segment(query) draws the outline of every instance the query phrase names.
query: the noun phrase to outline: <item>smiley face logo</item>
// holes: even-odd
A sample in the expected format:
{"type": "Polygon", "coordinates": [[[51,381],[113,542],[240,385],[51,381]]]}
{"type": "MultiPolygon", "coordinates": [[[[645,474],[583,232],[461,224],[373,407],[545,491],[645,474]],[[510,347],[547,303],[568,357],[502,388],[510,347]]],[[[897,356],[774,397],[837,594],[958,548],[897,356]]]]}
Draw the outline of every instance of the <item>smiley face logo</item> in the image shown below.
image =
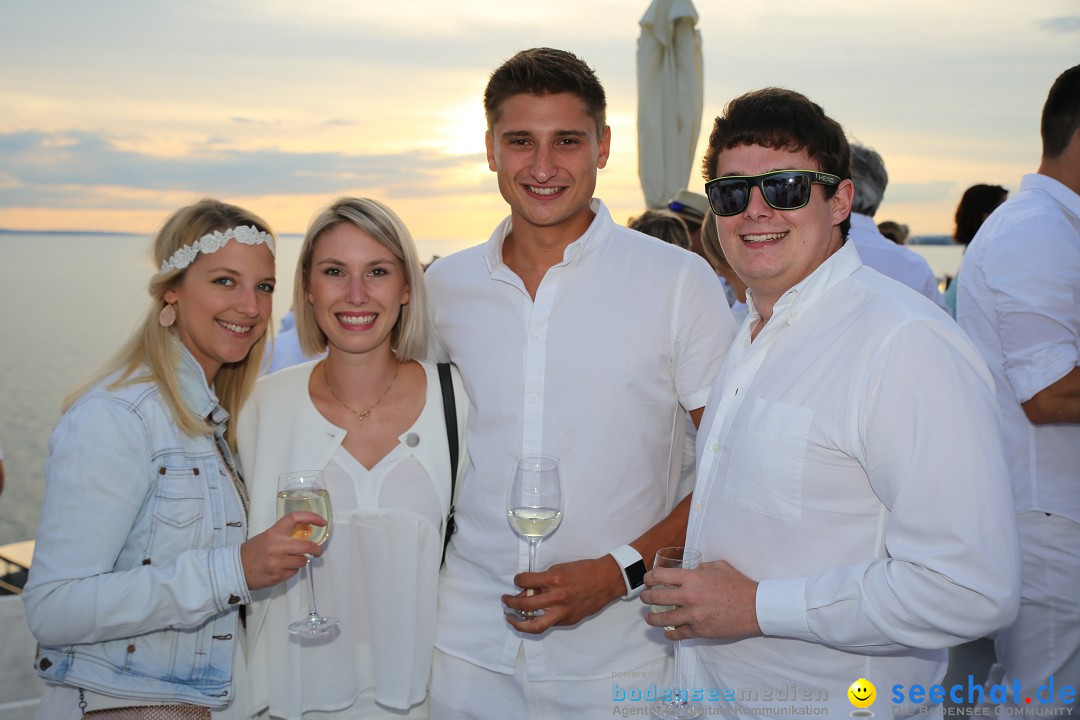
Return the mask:
{"type": "Polygon", "coordinates": [[[872,683],[864,678],[860,678],[851,685],[848,690],[848,696],[849,700],[854,707],[862,709],[867,708],[874,703],[876,696],[876,688],[872,683]]]}

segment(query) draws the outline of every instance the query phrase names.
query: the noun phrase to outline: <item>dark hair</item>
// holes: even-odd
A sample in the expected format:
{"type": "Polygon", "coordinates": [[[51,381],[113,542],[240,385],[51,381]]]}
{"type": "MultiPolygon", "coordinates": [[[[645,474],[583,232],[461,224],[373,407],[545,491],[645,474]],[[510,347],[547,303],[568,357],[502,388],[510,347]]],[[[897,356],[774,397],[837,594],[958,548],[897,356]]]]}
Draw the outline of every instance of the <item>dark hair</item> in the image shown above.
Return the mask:
{"type": "Polygon", "coordinates": [[[578,57],[570,52],[548,48],[534,48],[519,52],[504,63],[491,74],[484,93],[484,106],[489,130],[493,127],[499,116],[502,104],[509,98],[519,94],[548,95],[562,93],[571,93],[581,98],[585,105],[586,113],[596,121],[598,135],[603,132],[606,122],[606,99],[605,92],[594,71],[578,57]]]}
{"type": "Polygon", "coordinates": [[[1080,128],[1080,64],[1065,71],[1057,78],[1049,92],[1043,111],[1041,121],[1041,134],[1043,142],[1043,158],[1055,158],[1061,155],[1076,131],[1080,128]]]}
{"type": "Polygon", "coordinates": [[[654,210],[650,209],[638,216],[630,218],[628,222],[629,228],[664,241],[665,242],[687,250],[690,250],[690,236],[687,224],[681,216],[669,210],[654,210]]]}
{"type": "MultiPolygon", "coordinates": [[[[703,176],[706,181],[715,178],[721,152],[739,145],[755,145],[794,152],[805,150],[810,158],[818,162],[820,171],[833,174],[845,179],[851,179],[851,151],[842,126],[824,113],[821,107],[802,94],[782,88],[771,87],[747,93],[729,102],[721,115],[716,118],[702,166],[703,176]]],[[[850,224],[850,216],[840,224],[842,237],[846,238],[850,224]]],[[[822,186],[827,197],[833,197],[837,187],[822,186]]]]}
{"type": "Polygon", "coordinates": [[[994,209],[1004,202],[1008,194],[1008,189],[998,185],[978,184],[968,188],[964,193],[957,207],[955,215],[956,228],[954,234],[954,239],[959,243],[965,245],[969,244],[984,221],[994,209]]]}

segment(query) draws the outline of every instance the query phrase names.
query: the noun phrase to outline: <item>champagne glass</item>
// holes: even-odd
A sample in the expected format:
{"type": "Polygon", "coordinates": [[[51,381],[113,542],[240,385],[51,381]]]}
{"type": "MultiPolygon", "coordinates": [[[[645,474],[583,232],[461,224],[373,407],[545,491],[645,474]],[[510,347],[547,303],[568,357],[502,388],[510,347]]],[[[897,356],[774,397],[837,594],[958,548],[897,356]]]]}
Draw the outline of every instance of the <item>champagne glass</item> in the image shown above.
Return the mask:
{"type": "MultiPolygon", "coordinates": [[[[320,545],[325,543],[330,534],[332,519],[330,499],[321,471],[301,471],[282,474],[278,478],[277,515],[280,518],[293,511],[308,511],[318,514],[326,520],[326,527],[305,523],[296,524],[291,537],[309,540],[320,545]]],[[[321,616],[317,610],[310,554],[305,567],[310,593],[310,609],[307,617],[290,624],[288,629],[291,634],[307,638],[320,637],[336,629],[340,623],[337,619],[321,616]]]]}
{"type": "MultiPolygon", "coordinates": [[[[562,519],[562,503],[560,473],[557,458],[541,455],[527,455],[516,458],[507,497],[507,510],[509,522],[514,531],[529,542],[529,572],[534,572],[536,552],[541,540],[555,531],[562,519]]],[[[544,614],[543,608],[532,611],[513,611],[518,620],[529,620],[544,614]]],[[[531,588],[527,594],[533,595],[531,588]]]]}
{"type": "MultiPolygon", "coordinates": [[[[689,688],[683,688],[679,685],[680,681],[679,661],[681,642],[677,639],[674,643],[674,664],[673,685],[670,699],[657,700],[650,711],[653,717],[669,720],[683,720],[704,717],[704,710],[699,703],[690,701],[689,688]]],[[[669,547],[658,550],[654,560],[653,568],[670,568],[693,569],[699,566],[702,558],[701,552],[695,549],[680,547],[669,547]]],[[[659,613],[670,611],[679,606],[672,605],[658,605],[652,604],[652,612],[659,613]]],[[[673,587],[666,585],[653,585],[653,589],[673,587]]],[[[665,630],[675,630],[674,626],[665,626],[665,630]]]]}

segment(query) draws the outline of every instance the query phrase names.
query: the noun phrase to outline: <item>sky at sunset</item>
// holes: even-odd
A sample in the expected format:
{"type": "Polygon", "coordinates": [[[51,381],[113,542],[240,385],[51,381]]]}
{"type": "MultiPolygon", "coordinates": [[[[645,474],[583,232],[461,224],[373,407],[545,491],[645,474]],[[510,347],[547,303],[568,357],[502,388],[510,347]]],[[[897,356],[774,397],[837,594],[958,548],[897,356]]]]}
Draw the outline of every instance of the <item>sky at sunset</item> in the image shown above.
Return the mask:
{"type": "MultiPolygon", "coordinates": [[[[544,45],[572,50],[596,69],[608,92],[613,158],[600,174],[597,192],[620,222],[643,209],[637,172],[635,53],[641,17],[649,0],[441,1],[286,0],[98,0],[0,0],[0,228],[152,232],[172,209],[208,194],[254,209],[279,232],[302,233],[315,210],[341,194],[367,195],[386,201],[401,214],[417,238],[459,248],[484,240],[507,211],[484,159],[481,95],[490,70],[521,48],[544,45]]],[[[1054,77],[1080,61],[1080,5],[1074,0],[910,0],[905,3],[695,0],[704,49],[705,93],[699,158],[712,121],[728,100],[748,90],[775,84],[804,92],[844,125],[851,138],[877,149],[885,159],[891,180],[878,218],[907,222],[915,233],[951,233],[955,205],[966,186],[982,181],[1017,189],[1020,176],[1039,165],[1039,113],[1054,77]]],[[[701,188],[696,167],[690,188],[701,188]]]]}

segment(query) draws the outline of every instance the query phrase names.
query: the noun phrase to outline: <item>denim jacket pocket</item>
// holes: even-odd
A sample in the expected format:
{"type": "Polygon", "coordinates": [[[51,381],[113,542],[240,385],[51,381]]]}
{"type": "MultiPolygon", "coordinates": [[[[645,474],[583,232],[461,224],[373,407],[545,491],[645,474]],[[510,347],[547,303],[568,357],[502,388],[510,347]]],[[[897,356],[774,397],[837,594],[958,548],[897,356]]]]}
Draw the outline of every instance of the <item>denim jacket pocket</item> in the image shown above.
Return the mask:
{"type": "Polygon", "coordinates": [[[151,544],[151,552],[155,554],[174,556],[186,550],[199,546],[204,524],[202,521],[206,510],[206,482],[197,466],[185,458],[181,458],[182,466],[177,463],[161,464],[153,497],[153,516],[151,544]]]}
{"type": "Polygon", "coordinates": [[[744,424],[735,440],[729,471],[724,487],[723,500],[734,506],[786,519],[800,519],[802,514],[802,478],[812,414],[811,409],[759,398],[754,401],[744,424]]]}

